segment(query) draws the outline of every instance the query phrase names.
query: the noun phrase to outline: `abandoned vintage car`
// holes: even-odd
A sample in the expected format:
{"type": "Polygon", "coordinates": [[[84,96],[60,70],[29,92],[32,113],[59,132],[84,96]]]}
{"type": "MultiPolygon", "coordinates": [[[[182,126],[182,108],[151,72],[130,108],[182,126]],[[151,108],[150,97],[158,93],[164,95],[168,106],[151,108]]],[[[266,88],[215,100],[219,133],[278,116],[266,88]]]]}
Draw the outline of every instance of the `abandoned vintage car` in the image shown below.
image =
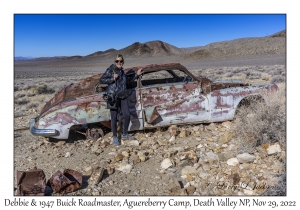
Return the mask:
{"type": "MultiPolygon", "coordinates": [[[[141,68],[143,69],[143,76],[129,86],[132,90],[129,100],[131,116],[129,128],[129,131],[140,130],[175,124],[220,122],[233,119],[240,103],[250,97],[259,96],[263,92],[277,90],[277,84],[255,85],[244,84],[240,81],[225,81],[213,82],[206,78],[195,76],[179,63],[172,63],[159,65],[155,64],[124,69],[126,73],[130,74],[141,68]]],[[[86,129],[86,136],[96,139],[103,135],[103,128],[110,128],[110,110],[106,108],[106,101],[102,98],[105,91],[105,85],[99,84],[99,79],[103,74],[99,74],[87,78],[76,84],[71,84],[60,91],[48,102],[44,106],[39,116],[30,120],[30,130],[33,135],[49,137],[59,139],[68,139],[70,129],[79,130],[83,125],[86,129]]]]}

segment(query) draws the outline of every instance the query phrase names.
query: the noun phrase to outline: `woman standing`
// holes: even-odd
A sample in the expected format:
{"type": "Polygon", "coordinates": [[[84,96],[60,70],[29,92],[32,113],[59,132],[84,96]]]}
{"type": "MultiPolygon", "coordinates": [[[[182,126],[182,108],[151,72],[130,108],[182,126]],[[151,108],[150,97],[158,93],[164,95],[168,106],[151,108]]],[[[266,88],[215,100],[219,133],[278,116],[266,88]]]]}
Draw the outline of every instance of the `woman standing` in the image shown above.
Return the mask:
{"type": "Polygon", "coordinates": [[[130,93],[127,89],[126,85],[131,83],[141,75],[142,71],[140,69],[134,74],[129,77],[125,73],[123,69],[124,59],[122,55],[118,54],[115,59],[115,63],[110,66],[102,76],[100,79],[100,83],[104,84],[108,84],[106,92],[113,94],[117,98],[116,102],[118,107],[110,109],[111,119],[111,127],[113,134],[113,143],[116,145],[120,145],[120,140],[117,135],[117,116],[121,111],[124,119],[123,126],[123,130],[122,139],[134,139],[134,137],[128,134],[128,129],[130,121],[130,112],[128,104],[128,97],[130,93]]]}

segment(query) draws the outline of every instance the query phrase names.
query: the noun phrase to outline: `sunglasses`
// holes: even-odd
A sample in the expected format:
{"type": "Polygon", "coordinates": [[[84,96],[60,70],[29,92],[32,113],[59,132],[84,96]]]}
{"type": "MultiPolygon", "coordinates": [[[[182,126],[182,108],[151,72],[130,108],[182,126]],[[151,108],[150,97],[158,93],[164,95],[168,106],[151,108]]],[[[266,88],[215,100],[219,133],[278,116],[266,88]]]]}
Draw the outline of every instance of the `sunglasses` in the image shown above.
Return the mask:
{"type": "Polygon", "coordinates": [[[123,63],[123,60],[115,60],[115,63],[120,63],[118,62],[123,63]]]}

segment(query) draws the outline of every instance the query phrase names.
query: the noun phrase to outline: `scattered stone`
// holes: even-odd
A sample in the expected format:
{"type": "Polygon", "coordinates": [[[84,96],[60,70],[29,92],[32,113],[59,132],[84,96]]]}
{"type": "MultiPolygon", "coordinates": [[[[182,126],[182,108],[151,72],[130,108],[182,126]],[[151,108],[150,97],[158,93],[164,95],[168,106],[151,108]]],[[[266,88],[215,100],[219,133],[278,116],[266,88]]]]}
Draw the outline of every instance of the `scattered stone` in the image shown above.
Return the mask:
{"type": "Polygon", "coordinates": [[[110,175],[114,173],[115,169],[115,168],[112,164],[108,164],[106,167],[106,170],[104,172],[105,174],[110,175]]]}
{"type": "Polygon", "coordinates": [[[167,158],[163,160],[161,164],[161,168],[166,169],[167,169],[173,165],[172,161],[168,158],[167,158]]]}
{"type": "Polygon", "coordinates": [[[185,129],[181,130],[181,131],[179,135],[180,138],[185,138],[191,133],[189,132],[185,129]]]}
{"type": "Polygon", "coordinates": [[[132,165],[128,164],[124,162],[121,163],[116,165],[115,164],[115,169],[121,171],[125,173],[130,173],[131,169],[132,169],[132,165]]]}
{"type": "Polygon", "coordinates": [[[113,161],[116,162],[120,161],[124,159],[124,156],[122,154],[118,154],[114,159],[113,161]]]}
{"type": "Polygon", "coordinates": [[[205,130],[213,131],[217,128],[216,127],[214,123],[209,123],[211,124],[207,126],[206,125],[205,130]]]}
{"type": "Polygon", "coordinates": [[[88,184],[91,185],[98,184],[102,178],[104,171],[104,169],[100,167],[97,167],[93,168],[93,171],[91,176],[88,181],[88,184]]]}
{"type": "Polygon", "coordinates": [[[263,144],[259,147],[264,151],[269,155],[270,155],[274,154],[279,153],[281,152],[281,148],[279,143],[277,141],[276,143],[268,144],[263,144]]]}
{"type": "Polygon", "coordinates": [[[171,136],[171,139],[170,137],[169,142],[174,142],[176,140],[175,137],[176,136],[171,136]]]}
{"type": "Polygon", "coordinates": [[[186,188],[187,195],[188,194],[189,195],[193,195],[196,189],[195,186],[192,185],[186,188]]]}
{"type": "Polygon", "coordinates": [[[88,166],[90,167],[85,168],[85,170],[87,174],[87,175],[91,175],[92,174],[92,170],[93,170],[92,166],[88,166]]]}
{"type": "Polygon", "coordinates": [[[144,155],[140,155],[142,156],[139,156],[139,158],[141,162],[145,162],[147,159],[148,158],[144,155]]]}
{"type": "Polygon", "coordinates": [[[177,156],[178,156],[180,160],[189,159],[194,159],[196,157],[196,153],[194,152],[194,148],[190,147],[191,148],[187,148],[177,154],[177,156]]]}
{"type": "Polygon", "coordinates": [[[224,121],[226,122],[222,122],[222,126],[228,129],[232,128],[231,127],[231,124],[233,124],[229,121],[224,121]]]}
{"type": "Polygon", "coordinates": [[[229,151],[225,152],[222,152],[217,154],[219,159],[219,161],[225,162],[226,161],[231,158],[235,157],[235,154],[229,151]]]}
{"type": "Polygon", "coordinates": [[[128,158],[130,156],[128,152],[127,151],[123,151],[122,154],[125,158],[128,158]]]}
{"type": "Polygon", "coordinates": [[[139,141],[137,140],[131,140],[126,143],[130,146],[139,146],[139,141]]]}
{"type": "Polygon", "coordinates": [[[140,157],[137,155],[131,155],[130,160],[131,161],[134,163],[132,164],[136,164],[141,162],[140,157]]]}
{"type": "Polygon", "coordinates": [[[231,132],[225,132],[225,134],[221,136],[220,135],[219,142],[223,144],[228,142],[232,139],[233,135],[233,133],[231,132]]]}
{"type": "Polygon", "coordinates": [[[168,130],[172,136],[177,136],[178,132],[178,127],[175,125],[171,125],[168,130]]]}
{"type": "Polygon", "coordinates": [[[256,158],[256,157],[247,153],[245,153],[237,155],[237,160],[238,158],[239,163],[252,163],[256,158]]]}
{"type": "Polygon", "coordinates": [[[58,141],[56,145],[58,147],[63,147],[61,146],[65,145],[66,142],[64,141],[58,141]]]}
{"type": "Polygon", "coordinates": [[[71,155],[70,151],[69,153],[68,151],[65,155],[65,157],[70,157],[71,155]]]}
{"type": "Polygon", "coordinates": [[[185,175],[189,174],[193,176],[196,176],[198,172],[197,171],[194,167],[190,166],[185,166],[181,171],[181,175],[183,176],[187,176],[185,175]]]}
{"type": "Polygon", "coordinates": [[[231,158],[227,160],[227,164],[231,166],[235,166],[239,164],[239,162],[237,158],[231,158]]]}

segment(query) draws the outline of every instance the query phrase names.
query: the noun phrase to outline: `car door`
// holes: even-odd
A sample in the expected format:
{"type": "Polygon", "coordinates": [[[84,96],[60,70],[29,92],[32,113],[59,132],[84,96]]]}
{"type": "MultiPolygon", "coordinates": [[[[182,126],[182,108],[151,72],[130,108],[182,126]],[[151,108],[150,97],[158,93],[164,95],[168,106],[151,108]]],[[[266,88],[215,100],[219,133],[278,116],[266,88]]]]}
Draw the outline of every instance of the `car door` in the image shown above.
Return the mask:
{"type": "Polygon", "coordinates": [[[207,97],[201,94],[201,85],[196,81],[192,81],[188,82],[184,81],[185,76],[176,75],[172,74],[176,71],[163,70],[158,71],[154,71],[144,75],[141,83],[142,87],[140,88],[141,100],[141,106],[143,117],[144,127],[147,128],[170,125],[173,124],[193,123],[207,121],[209,117],[209,109],[207,97]]]}

